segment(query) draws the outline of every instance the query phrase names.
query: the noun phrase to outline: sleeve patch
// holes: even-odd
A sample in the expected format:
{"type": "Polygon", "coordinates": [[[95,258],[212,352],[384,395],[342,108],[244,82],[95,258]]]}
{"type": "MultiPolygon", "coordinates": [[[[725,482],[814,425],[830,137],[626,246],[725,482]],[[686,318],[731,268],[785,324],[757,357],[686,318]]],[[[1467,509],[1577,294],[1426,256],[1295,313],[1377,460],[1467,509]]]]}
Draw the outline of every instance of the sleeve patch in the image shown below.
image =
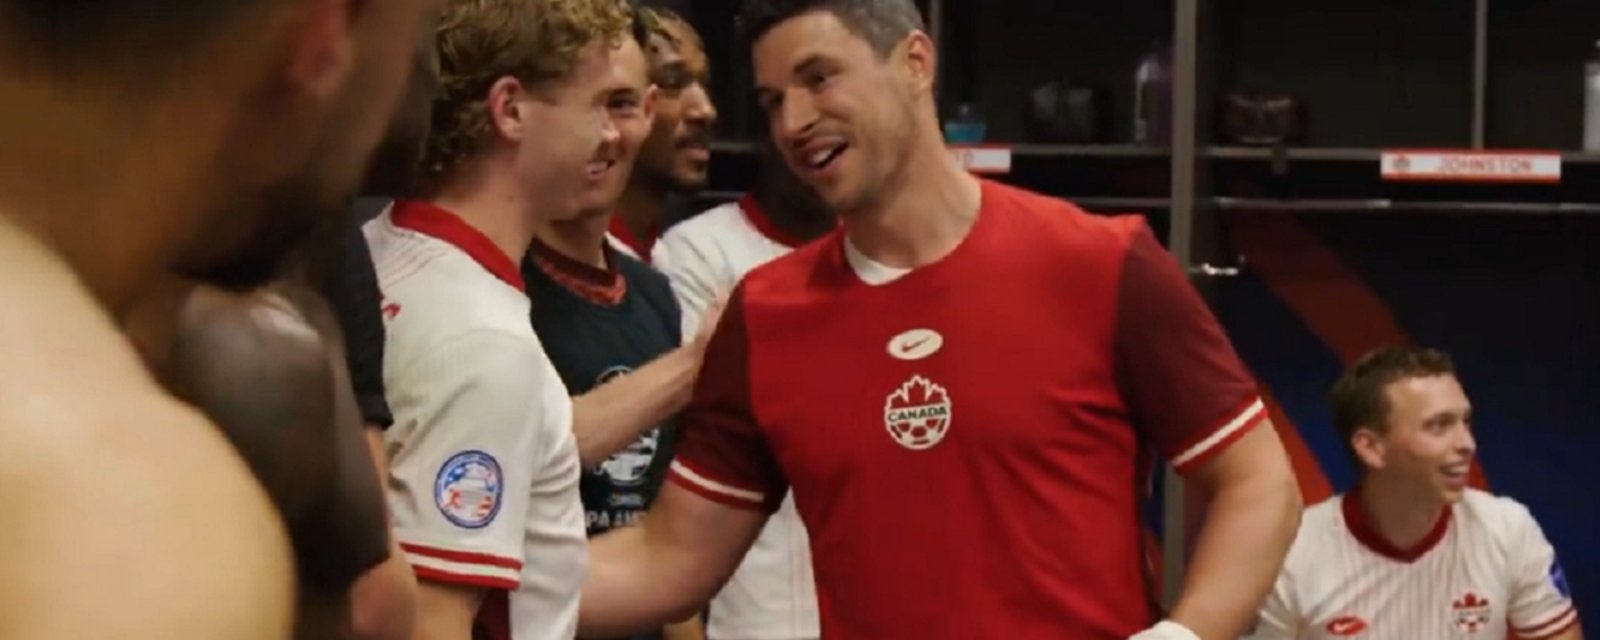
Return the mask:
{"type": "Polygon", "coordinates": [[[1569,584],[1565,576],[1564,571],[1558,559],[1552,558],[1548,573],[1549,578],[1554,589],[1565,599],[1571,599],[1571,592],[1569,584]]]}
{"type": "Polygon", "coordinates": [[[458,527],[469,529],[481,529],[491,524],[499,513],[502,502],[504,485],[501,467],[493,456],[482,451],[471,450],[458,453],[448,459],[440,468],[434,484],[435,503],[443,516],[458,527]]]}

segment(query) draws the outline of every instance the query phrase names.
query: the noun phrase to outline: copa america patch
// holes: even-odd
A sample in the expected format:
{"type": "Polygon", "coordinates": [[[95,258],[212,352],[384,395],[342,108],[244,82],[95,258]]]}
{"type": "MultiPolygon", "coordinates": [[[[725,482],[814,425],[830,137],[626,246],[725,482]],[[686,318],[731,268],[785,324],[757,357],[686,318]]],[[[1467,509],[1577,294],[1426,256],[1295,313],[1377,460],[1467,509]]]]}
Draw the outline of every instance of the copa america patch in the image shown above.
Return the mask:
{"type": "Polygon", "coordinates": [[[1553,558],[1549,569],[1549,578],[1553,587],[1564,598],[1571,599],[1571,592],[1569,584],[1565,576],[1564,571],[1558,559],[1553,558]]]}
{"type": "Polygon", "coordinates": [[[476,529],[488,526],[496,518],[502,501],[503,487],[501,468],[494,456],[481,451],[471,450],[455,454],[442,465],[436,477],[434,488],[436,505],[445,518],[461,528],[476,529]]]}

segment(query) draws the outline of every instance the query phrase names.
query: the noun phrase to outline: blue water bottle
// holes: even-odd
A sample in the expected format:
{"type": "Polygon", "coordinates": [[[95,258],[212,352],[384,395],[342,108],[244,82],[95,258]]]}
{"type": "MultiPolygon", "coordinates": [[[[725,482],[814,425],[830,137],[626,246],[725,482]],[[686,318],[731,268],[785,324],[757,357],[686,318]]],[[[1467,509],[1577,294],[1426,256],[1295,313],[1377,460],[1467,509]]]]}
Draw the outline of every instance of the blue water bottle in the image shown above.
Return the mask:
{"type": "Polygon", "coordinates": [[[977,144],[983,142],[986,131],[986,124],[977,113],[975,107],[970,103],[964,103],[958,106],[954,117],[946,120],[944,124],[944,133],[947,143],[954,145],[967,144],[977,144]]]}

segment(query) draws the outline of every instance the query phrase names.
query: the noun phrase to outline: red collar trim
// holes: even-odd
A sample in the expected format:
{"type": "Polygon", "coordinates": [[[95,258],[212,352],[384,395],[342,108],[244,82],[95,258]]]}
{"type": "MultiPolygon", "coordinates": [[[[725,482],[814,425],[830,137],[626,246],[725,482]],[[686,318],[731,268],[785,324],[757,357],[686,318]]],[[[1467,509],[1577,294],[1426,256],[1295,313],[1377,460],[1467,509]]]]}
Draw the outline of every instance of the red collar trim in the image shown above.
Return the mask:
{"type": "Polygon", "coordinates": [[[636,237],[619,216],[613,216],[609,230],[612,235],[628,247],[637,255],[638,259],[648,264],[650,260],[651,251],[659,233],[657,225],[653,224],[647,229],[647,237],[643,238],[636,237]]]}
{"type": "Polygon", "coordinates": [[[1441,542],[1448,530],[1448,526],[1451,519],[1451,509],[1448,504],[1441,512],[1433,527],[1426,536],[1410,549],[1401,549],[1379,534],[1369,519],[1358,495],[1361,489],[1359,487],[1343,495],[1341,502],[1341,509],[1348,527],[1357,541],[1375,553],[1400,562],[1411,563],[1425,555],[1441,542]]]}
{"type": "Polygon", "coordinates": [[[760,233],[773,241],[793,249],[804,245],[805,241],[779,228],[751,194],[745,194],[736,202],[745,217],[760,233]]]}
{"type": "Polygon", "coordinates": [[[391,219],[396,226],[436,238],[460,249],[492,275],[521,292],[527,290],[517,264],[497,247],[488,237],[453,213],[430,203],[408,200],[396,202],[391,211],[391,219]]]}
{"type": "Polygon", "coordinates": [[[607,263],[607,269],[601,269],[577,260],[562,253],[536,238],[530,248],[533,256],[546,263],[557,272],[553,275],[563,275],[599,287],[612,287],[621,279],[621,275],[615,268],[614,250],[602,245],[602,249],[607,263]]]}

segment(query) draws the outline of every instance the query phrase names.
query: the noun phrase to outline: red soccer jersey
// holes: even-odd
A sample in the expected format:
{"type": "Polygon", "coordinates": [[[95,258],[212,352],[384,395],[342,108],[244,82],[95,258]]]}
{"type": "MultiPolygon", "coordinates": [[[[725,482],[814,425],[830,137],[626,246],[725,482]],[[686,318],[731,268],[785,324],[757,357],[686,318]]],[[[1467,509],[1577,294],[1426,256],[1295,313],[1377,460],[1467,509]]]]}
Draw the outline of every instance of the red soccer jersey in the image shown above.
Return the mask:
{"type": "Polygon", "coordinates": [[[967,237],[948,257],[880,285],[867,284],[850,263],[842,231],[757,269],[742,282],[711,341],[694,401],[683,416],[683,436],[672,480],[706,498],[744,508],[775,509],[790,485],[812,541],[824,637],[837,639],[1124,638],[1153,622],[1141,564],[1139,504],[1150,447],[1187,473],[1219,452],[1265,418],[1256,389],[1215,318],[1139,217],[1097,218],[1061,201],[985,181],[981,211],[967,237]]]}

